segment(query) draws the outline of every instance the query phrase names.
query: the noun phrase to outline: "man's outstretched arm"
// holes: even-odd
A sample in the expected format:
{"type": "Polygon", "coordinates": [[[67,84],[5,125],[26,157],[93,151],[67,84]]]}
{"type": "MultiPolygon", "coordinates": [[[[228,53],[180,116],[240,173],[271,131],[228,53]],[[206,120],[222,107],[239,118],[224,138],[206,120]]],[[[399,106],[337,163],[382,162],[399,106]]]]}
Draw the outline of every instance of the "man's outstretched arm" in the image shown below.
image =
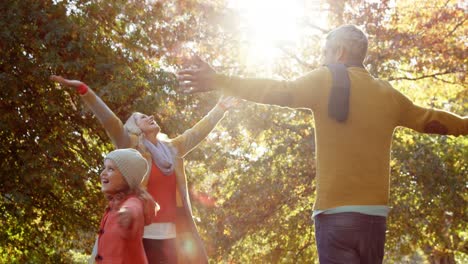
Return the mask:
{"type": "Polygon", "coordinates": [[[453,135],[457,136],[462,135],[468,135],[468,116],[462,117],[453,113],[437,109],[427,108],[415,105],[412,101],[402,94],[396,91],[396,97],[400,106],[400,116],[398,125],[410,128],[422,133],[446,135],[453,135]]]}
{"type": "Polygon", "coordinates": [[[217,89],[222,91],[226,95],[237,96],[247,100],[259,103],[276,105],[297,108],[312,108],[317,96],[318,89],[330,83],[330,74],[325,68],[321,68],[293,81],[283,81],[267,79],[246,78],[234,77],[219,74],[207,63],[197,57],[196,56],[195,61],[196,68],[184,69],[178,73],[179,85],[182,92],[189,93],[203,92],[217,89]]]}

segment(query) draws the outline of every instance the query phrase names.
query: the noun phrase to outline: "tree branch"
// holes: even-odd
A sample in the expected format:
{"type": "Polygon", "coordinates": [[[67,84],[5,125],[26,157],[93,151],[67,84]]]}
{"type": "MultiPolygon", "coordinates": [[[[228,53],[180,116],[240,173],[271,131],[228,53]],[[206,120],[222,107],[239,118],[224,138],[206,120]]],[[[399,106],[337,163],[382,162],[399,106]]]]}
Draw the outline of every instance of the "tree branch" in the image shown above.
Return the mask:
{"type": "Polygon", "coordinates": [[[311,229],[309,232],[309,235],[306,243],[302,244],[304,245],[298,249],[297,249],[296,253],[294,257],[295,262],[297,263],[297,260],[299,256],[303,253],[303,251],[310,247],[314,245],[315,244],[311,241],[311,237],[313,237],[313,234],[311,229]]]}
{"type": "Polygon", "coordinates": [[[437,80],[448,84],[458,84],[458,83],[450,81],[445,80],[441,78],[435,77],[433,77],[437,80]]]}
{"type": "Polygon", "coordinates": [[[388,81],[405,80],[409,80],[414,81],[429,78],[435,78],[435,77],[449,74],[460,73],[460,71],[452,71],[448,70],[444,72],[435,73],[427,75],[423,75],[418,77],[410,77],[406,76],[396,77],[391,77],[388,79],[387,79],[388,81]]]}
{"type": "Polygon", "coordinates": [[[315,67],[312,64],[308,63],[300,58],[296,55],[290,52],[285,48],[282,46],[278,46],[279,49],[284,52],[284,53],[292,58],[298,62],[299,64],[308,69],[312,69],[315,67]]]}
{"type": "Polygon", "coordinates": [[[465,17],[464,19],[455,25],[455,27],[445,36],[447,37],[451,36],[456,30],[466,22],[467,18],[465,17]]]}

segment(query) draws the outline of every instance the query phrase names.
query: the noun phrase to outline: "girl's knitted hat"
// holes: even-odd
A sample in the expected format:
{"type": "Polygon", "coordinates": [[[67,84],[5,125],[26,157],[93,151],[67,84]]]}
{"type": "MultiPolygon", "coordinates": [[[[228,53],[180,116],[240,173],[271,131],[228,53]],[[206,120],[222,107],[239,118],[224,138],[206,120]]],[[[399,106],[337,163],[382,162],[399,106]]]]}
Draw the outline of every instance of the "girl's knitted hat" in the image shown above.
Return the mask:
{"type": "Polygon", "coordinates": [[[105,159],[109,159],[114,162],[125,179],[131,190],[135,190],[140,187],[140,185],[149,168],[148,164],[146,160],[137,150],[130,148],[124,149],[118,149],[108,153],[105,159]]]}

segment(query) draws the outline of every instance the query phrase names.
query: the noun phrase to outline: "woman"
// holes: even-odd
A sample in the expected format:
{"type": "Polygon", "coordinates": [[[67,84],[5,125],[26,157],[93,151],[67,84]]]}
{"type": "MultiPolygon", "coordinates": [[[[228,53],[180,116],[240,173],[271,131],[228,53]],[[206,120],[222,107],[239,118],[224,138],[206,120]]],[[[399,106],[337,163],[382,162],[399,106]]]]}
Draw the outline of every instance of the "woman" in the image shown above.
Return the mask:
{"type": "Polygon", "coordinates": [[[106,130],[116,148],[135,148],[145,157],[150,165],[150,173],[145,177],[143,184],[161,208],[151,225],[145,227],[144,238],[143,242],[149,263],[208,263],[208,258],[192,216],[183,161],[184,157],[204,139],[224,116],[225,111],[237,104],[238,100],[231,97],[221,99],[213,109],[200,121],[193,127],[177,137],[170,139],[161,135],[160,128],[152,116],[136,112],[131,115],[124,125],[121,121],[93,91],[81,81],[64,79],[60,76],[51,76],[52,80],[66,86],[75,87],[83,100],[97,117],[106,130]]]}
{"type": "Polygon", "coordinates": [[[109,202],[109,204],[102,218],[96,247],[97,251],[94,260],[98,263],[127,263],[144,264],[148,263],[142,240],[145,225],[151,224],[152,220],[155,215],[155,203],[151,195],[141,188],[141,183],[149,168],[146,160],[137,150],[128,148],[115,150],[106,155],[104,162],[104,168],[100,174],[101,184],[101,189],[109,202]]]}

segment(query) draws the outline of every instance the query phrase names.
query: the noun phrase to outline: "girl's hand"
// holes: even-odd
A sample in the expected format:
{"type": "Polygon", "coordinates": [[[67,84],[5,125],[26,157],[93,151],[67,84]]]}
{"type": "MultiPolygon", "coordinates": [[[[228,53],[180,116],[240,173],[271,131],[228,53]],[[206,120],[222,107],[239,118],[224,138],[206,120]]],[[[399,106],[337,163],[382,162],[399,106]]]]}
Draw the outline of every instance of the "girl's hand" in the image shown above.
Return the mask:
{"type": "Polygon", "coordinates": [[[131,213],[126,207],[122,207],[118,212],[118,221],[119,225],[125,229],[128,229],[131,225],[132,221],[132,217],[131,213]]]}

